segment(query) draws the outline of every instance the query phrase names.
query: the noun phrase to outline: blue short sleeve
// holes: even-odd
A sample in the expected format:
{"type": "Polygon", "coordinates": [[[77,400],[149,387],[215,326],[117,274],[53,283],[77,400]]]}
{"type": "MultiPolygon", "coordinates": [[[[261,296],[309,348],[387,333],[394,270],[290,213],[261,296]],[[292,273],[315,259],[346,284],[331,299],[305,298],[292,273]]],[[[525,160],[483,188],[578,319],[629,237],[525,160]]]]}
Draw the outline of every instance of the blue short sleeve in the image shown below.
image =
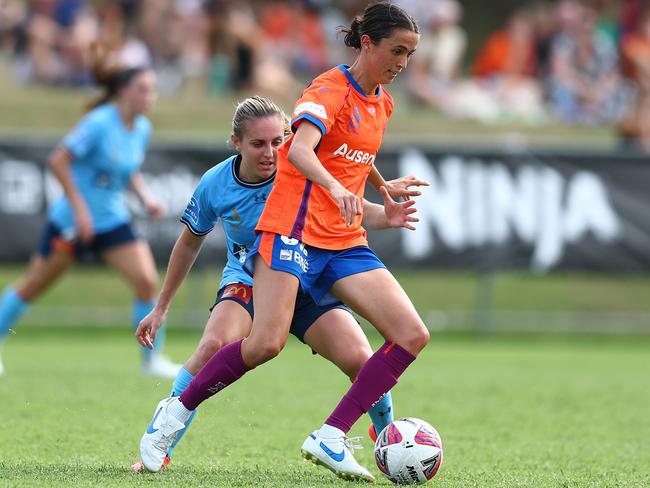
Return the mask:
{"type": "Polygon", "coordinates": [[[191,232],[196,235],[201,236],[205,235],[212,231],[218,219],[213,205],[211,204],[209,196],[214,196],[214,187],[211,189],[204,176],[201,180],[180,219],[185,224],[186,224],[191,232]]]}
{"type": "Polygon", "coordinates": [[[102,133],[101,124],[97,117],[94,117],[90,114],[82,119],[77,125],[63,140],[63,146],[70,151],[75,158],[82,159],[86,157],[96,145],[102,133]]]}

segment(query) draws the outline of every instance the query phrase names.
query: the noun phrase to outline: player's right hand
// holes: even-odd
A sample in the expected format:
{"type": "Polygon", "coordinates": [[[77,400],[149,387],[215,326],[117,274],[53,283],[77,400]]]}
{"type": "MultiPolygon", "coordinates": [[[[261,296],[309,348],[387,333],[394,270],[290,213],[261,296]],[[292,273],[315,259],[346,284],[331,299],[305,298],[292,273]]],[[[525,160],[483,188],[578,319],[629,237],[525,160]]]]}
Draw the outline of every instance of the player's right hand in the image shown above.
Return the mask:
{"type": "Polygon", "coordinates": [[[141,320],[135,333],[135,337],[139,344],[150,349],[154,348],[153,342],[154,342],[158,331],[161,327],[165,319],[165,314],[161,312],[155,307],[150,313],[141,320]]]}
{"type": "Polygon", "coordinates": [[[345,221],[346,225],[350,226],[356,217],[358,215],[362,215],[362,207],[361,200],[353,193],[349,191],[338,182],[329,189],[330,193],[339,206],[341,218],[345,221]]]}
{"type": "Polygon", "coordinates": [[[89,244],[94,238],[95,234],[91,215],[86,206],[75,209],[75,221],[78,239],[83,244],[89,244]]]}

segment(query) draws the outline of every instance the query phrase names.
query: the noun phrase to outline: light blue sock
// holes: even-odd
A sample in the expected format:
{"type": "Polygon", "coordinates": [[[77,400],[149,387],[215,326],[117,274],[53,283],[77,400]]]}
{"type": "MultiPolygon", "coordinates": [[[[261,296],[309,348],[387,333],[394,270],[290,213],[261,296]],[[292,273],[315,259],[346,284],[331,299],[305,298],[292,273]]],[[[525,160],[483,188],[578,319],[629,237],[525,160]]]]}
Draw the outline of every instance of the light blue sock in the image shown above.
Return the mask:
{"type": "Polygon", "coordinates": [[[4,339],[15,324],[26,312],[29,304],[20,297],[14,288],[7,287],[0,299],[0,340],[4,339]]]}
{"type": "Polygon", "coordinates": [[[393,408],[391,392],[389,391],[379,399],[380,400],[370,408],[368,412],[371,418],[377,435],[388,425],[393,421],[393,408]]]}
{"type": "MultiPolygon", "coordinates": [[[[154,308],[155,304],[154,300],[146,301],[136,299],[133,304],[132,317],[134,329],[138,326],[139,322],[154,308]]],[[[152,353],[156,352],[157,353],[161,352],[164,344],[166,324],[165,324],[158,330],[154,344],[154,349],[152,350],[145,347],[141,348],[146,359],[148,359],[152,353]]]]}
{"type": "MultiPolygon", "coordinates": [[[[181,367],[173,383],[171,394],[171,396],[179,396],[187,387],[193,378],[194,376],[183,367],[181,367]]],[[[167,456],[171,458],[174,449],[184,435],[196,414],[197,410],[194,410],[185,424],[185,427],[177,434],[176,438],[168,450],[167,456]]]]}

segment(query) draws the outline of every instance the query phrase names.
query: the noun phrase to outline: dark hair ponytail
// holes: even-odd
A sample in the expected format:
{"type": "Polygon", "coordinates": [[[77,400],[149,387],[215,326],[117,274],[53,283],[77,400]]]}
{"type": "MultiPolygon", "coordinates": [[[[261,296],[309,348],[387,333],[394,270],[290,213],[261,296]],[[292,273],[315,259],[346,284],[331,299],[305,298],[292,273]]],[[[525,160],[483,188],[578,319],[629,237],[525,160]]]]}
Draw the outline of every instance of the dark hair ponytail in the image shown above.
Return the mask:
{"type": "Polygon", "coordinates": [[[351,47],[358,49],[362,48],[361,47],[360,38],[360,33],[359,31],[361,22],[363,18],[357,15],[353,20],[351,24],[349,29],[340,28],[341,31],[346,33],[345,34],[344,42],[346,46],[351,47]]]}
{"type": "Polygon", "coordinates": [[[346,46],[358,49],[361,49],[361,36],[368,35],[374,44],[378,43],[381,39],[386,38],[391,36],[394,29],[405,29],[419,34],[419,29],[415,21],[404,9],[399,6],[386,1],[381,1],[376,3],[368,5],[364,10],[363,14],[354,18],[349,28],[341,26],[338,30],[345,34],[344,42],[346,46]]]}
{"type": "Polygon", "coordinates": [[[102,88],[103,92],[86,104],[86,110],[89,111],[113,100],[121,89],[126,86],[132,81],[134,77],[147,70],[142,67],[135,67],[124,69],[117,67],[109,67],[107,62],[108,54],[107,49],[99,43],[95,43],[91,48],[91,70],[96,84],[102,88]]]}

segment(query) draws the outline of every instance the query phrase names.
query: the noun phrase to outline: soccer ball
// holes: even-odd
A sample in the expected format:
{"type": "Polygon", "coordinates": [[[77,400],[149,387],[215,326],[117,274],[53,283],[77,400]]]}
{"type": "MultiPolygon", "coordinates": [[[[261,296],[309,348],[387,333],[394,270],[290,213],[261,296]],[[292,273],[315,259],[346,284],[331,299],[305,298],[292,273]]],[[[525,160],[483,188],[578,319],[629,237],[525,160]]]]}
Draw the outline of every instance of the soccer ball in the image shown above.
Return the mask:
{"type": "Polygon", "coordinates": [[[436,475],[442,462],[443,454],[442,440],[436,429],[426,422],[416,418],[403,418],[393,422],[383,429],[376,439],[374,451],[376,463],[381,472],[395,484],[418,484],[425,483],[436,475]]]}

